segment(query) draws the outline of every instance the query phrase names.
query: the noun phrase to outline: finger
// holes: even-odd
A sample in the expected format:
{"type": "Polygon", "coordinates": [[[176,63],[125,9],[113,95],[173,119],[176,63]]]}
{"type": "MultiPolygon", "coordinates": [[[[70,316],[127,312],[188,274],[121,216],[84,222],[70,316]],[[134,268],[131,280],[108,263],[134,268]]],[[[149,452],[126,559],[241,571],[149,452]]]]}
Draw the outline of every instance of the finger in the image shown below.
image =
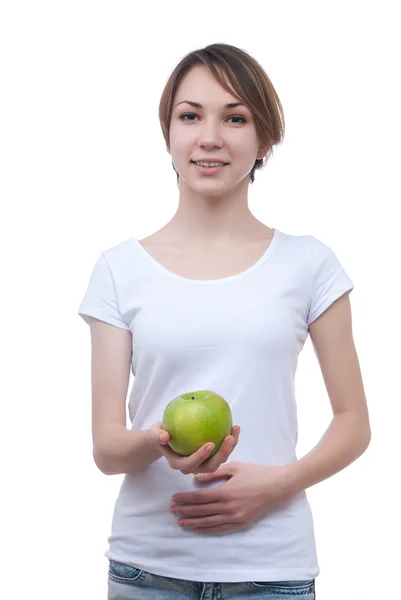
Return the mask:
{"type": "Polygon", "coordinates": [[[191,464],[196,470],[204,461],[208,459],[215,448],[215,443],[209,442],[200,447],[190,458],[191,464]]]}
{"type": "Polygon", "coordinates": [[[167,444],[170,440],[170,436],[168,432],[164,429],[162,427],[162,422],[159,422],[151,426],[150,431],[151,436],[154,442],[158,444],[167,444]]]}
{"type": "MultiPolygon", "coordinates": [[[[240,431],[240,427],[235,425],[232,429],[231,435],[226,436],[223,441],[220,447],[218,452],[214,455],[213,459],[215,458],[220,460],[220,462],[225,462],[231,453],[237,445],[240,431]]],[[[209,462],[213,461],[212,460],[208,461],[209,462]]]]}
{"type": "Polygon", "coordinates": [[[167,446],[159,446],[162,453],[166,458],[172,468],[180,471],[185,474],[196,473],[199,465],[209,457],[214,448],[214,444],[205,444],[189,457],[181,456],[179,455],[167,446]]]}
{"type": "Polygon", "coordinates": [[[183,528],[191,529],[200,528],[208,528],[220,526],[227,524],[227,516],[223,516],[220,514],[216,514],[198,518],[189,518],[191,517],[183,518],[178,520],[178,524],[183,528]]]}
{"type": "Polygon", "coordinates": [[[161,429],[160,433],[159,434],[159,438],[158,443],[164,444],[168,444],[170,440],[170,436],[166,430],[161,429]]]}
{"type": "Polygon", "coordinates": [[[232,432],[231,433],[237,443],[238,441],[238,440],[240,432],[240,427],[237,425],[232,428],[232,432]]]}
{"type": "Polygon", "coordinates": [[[182,457],[179,455],[174,451],[166,444],[167,445],[163,445],[159,446],[162,453],[173,467],[174,468],[181,468],[180,465],[182,466],[185,465],[185,461],[186,457],[182,457]]]}
{"type": "Polygon", "coordinates": [[[162,430],[161,426],[161,422],[159,422],[152,425],[149,430],[152,438],[153,439],[156,441],[159,437],[162,430]]]}
{"type": "Polygon", "coordinates": [[[222,502],[219,501],[215,502],[210,502],[202,504],[180,505],[174,505],[170,507],[170,512],[178,516],[187,517],[194,517],[205,516],[213,514],[227,513],[230,512],[228,508],[222,502]]]}
{"type": "Polygon", "coordinates": [[[219,451],[204,464],[201,468],[200,472],[204,472],[208,473],[216,471],[220,465],[227,461],[231,453],[235,447],[237,442],[234,437],[230,435],[231,436],[227,436],[220,447],[219,451]]]}
{"type": "Polygon", "coordinates": [[[174,494],[172,498],[173,502],[180,504],[208,504],[216,502],[223,502],[227,500],[226,495],[220,489],[224,486],[220,486],[215,488],[210,488],[206,490],[197,491],[191,492],[179,492],[174,494]]]}
{"type": "Polygon", "coordinates": [[[188,474],[192,473],[195,474],[202,471],[199,470],[201,465],[209,458],[215,447],[213,443],[207,443],[202,446],[194,453],[188,457],[184,457],[176,459],[176,463],[180,471],[184,474],[188,474]]]}
{"type": "Polygon", "coordinates": [[[240,427],[238,426],[233,426],[231,436],[228,436],[230,440],[227,440],[227,443],[228,455],[226,459],[227,461],[228,456],[232,453],[236,446],[237,446],[240,432],[240,427]]]}
{"type": "Polygon", "coordinates": [[[232,434],[234,442],[232,447],[231,452],[234,450],[238,443],[239,439],[240,432],[240,428],[239,426],[235,426],[233,429],[233,433],[232,434]]]}

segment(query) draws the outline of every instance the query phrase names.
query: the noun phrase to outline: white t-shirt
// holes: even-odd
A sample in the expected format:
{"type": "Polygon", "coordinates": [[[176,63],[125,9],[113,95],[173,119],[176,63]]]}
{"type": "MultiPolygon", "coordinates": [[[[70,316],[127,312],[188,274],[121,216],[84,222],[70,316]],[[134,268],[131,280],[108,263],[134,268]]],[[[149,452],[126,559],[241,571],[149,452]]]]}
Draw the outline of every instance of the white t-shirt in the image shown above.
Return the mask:
{"type": "MultiPolygon", "coordinates": [[[[143,430],[160,420],[169,401],[182,393],[205,389],[215,391],[226,399],[232,409],[233,423],[241,426],[239,442],[229,460],[268,465],[281,465],[296,461],[297,415],[294,382],[299,354],[308,336],[308,326],[339,297],[353,289],[353,284],[330,248],[311,235],[289,235],[276,228],[269,248],[255,264],[239,274],[215,280],[192,280],[173,273],[154,259],[134,237],[102,252],[90,277],[88,288],[78,311],[85,321],[89,315],[131,332],[133,337],[132,370],[134,381],[129,400],[129,413],[133,430],[143,430]]],[[[214,487],[225,482],[196,483],[193,474],[185,475],[170,468],[165,458],[161,457],[142,471],[125,475],[115,507],[107,557],[162,576],[206,582],[309,580],[319,575],[312,514],[305,490],[271,511],[244,531],[204,536],[182,528],[169,510],[174,493],[214,487]]]]}

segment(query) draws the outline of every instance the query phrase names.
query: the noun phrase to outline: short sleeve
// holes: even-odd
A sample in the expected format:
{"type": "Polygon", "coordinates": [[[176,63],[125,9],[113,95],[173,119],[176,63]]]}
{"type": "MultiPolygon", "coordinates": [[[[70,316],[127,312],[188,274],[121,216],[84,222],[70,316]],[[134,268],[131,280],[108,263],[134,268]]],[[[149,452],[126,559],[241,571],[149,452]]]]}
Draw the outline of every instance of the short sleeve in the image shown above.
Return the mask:
{"type": "Polygon", "coordinates": [[[129,326],[124,319],[119,309],[115,283],[107,260],[103,251],[95,265],[89,280],[87,290],[81,303],[79,309],[78,314],[89,324],[89,317],[93,317],[118,327],[129,330],[129,326]]]}
{"type": "Polygon", "coordinates": [[[342,266],[332,249],[312,236],[310,236],[311,250],[311,262],[310,283],[308,301],[308,305],[307,324],[309,325],[321,315],[330,305],[344,294],[353,290],[354,285],[342,266]]]}

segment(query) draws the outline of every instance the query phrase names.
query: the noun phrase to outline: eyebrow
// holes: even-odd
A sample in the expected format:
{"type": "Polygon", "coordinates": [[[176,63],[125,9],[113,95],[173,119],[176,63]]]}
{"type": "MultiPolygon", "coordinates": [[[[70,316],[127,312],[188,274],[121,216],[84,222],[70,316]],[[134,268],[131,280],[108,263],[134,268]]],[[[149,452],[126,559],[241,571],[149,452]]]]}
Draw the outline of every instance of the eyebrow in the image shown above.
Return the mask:
{"type": "MultiPolygon", "coordinates": [[[[180,105],[178,104],[186,103],[196,108],[204,108],[201,104],[193,101],[184,100],[175,105],[176,106],[180,105]]],[[[236,102],[238,103],[230,103],[226,104],[224,108],[229,109],[231,109],[240,106],[245,106],[246,105],[240,102],[236,102]]]]}

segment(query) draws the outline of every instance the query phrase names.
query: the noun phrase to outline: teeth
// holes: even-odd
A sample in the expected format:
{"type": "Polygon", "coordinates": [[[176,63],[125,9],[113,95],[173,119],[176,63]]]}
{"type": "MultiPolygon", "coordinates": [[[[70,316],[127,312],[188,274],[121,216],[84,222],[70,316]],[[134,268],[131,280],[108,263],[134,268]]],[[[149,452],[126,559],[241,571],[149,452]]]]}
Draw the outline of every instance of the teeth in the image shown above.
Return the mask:
{"type": "Polygon", "coordinates": [[[195,160],[195,164],[197,164],[201,166],[210,167],[220,166],[225,164],[226,163],[220,162],[200,162],[202,161],[196,162],[195,160]]]}

